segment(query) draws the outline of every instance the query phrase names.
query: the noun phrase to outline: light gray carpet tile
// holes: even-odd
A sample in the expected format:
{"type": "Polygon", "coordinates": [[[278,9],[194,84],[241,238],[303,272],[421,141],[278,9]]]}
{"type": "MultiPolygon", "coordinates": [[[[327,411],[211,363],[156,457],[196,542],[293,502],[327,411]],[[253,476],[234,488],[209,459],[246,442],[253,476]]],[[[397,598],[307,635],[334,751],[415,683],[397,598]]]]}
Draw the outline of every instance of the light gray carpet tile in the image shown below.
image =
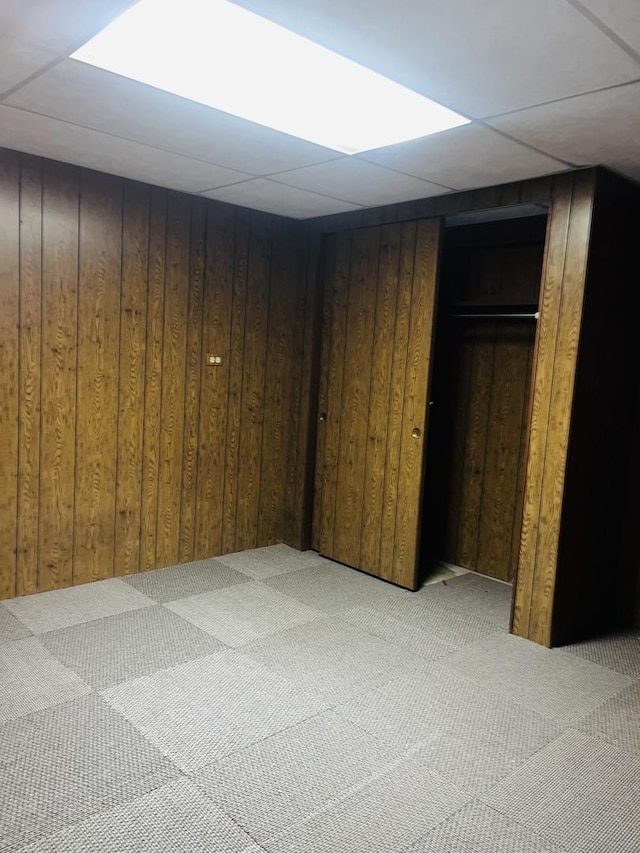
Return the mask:
{"type": "Polygon", "coordinates": [[[512,635],[497,633],[443,659],[442,665],[492,689],[496,690],[541,713],[566,724],[572,723],[631,683],[630,678],[556,649],[551,650],[512,635]]]}
{"type": "Polygon", "coordinates": [[[0,602],[0,644],[6,643],[31,636],[30,630],[24,625],[0,602]]]}
{"type": "Polygon", "coordinates": [[[148,606],[152,603],[150,599],[136,590],[119,578],[112,578],[105,580],[81,585],[70,588],[45,592],[6,601],[5,605],[32,633],[39,634],[148,606]]]}
{"type": "Polygon", "coordinates": [[[216,850],[222,853],[245,853],[253,842],[236,824],[190,781],[181,779],[169,783],[131,802],[116,806],[40,841],[23,848],[22,853],[142,853],[211,853],[216,850]]]}
{"type": "Polygon", "coordinates": [[[404,596],[385,601],[372,601],[367,606],[379,611],[389,618],[393,618],[410,627],[426,632],[435,639],[446,644],[461,647],[475,642],[502,630],[494,624],[465,613],[460,613],[431,600],[425,593],[406,593],[404,596]]]}
{"type": "Polygon", "coordinates": [[[34,636],[0,646],[0,722],[15,719],[64,702],[90,692],[89,686],[58,660],[34,636]]]}
{"type": "Polygon", "coordinates": [[[555,737],[561,729],[548,719],[496,693],[433,664],[423,672],[401,678],[366,693],[336,709],[339,714],[400,751],[410,751],[411,755],[453,782],[459,787],[472,793],[483,791],[518,767],[532,754],[555,737]]]}
{"type": "Polygon", "coordinates": [[[98,696],[92,694],[0,726],[0,774],[2,778],[2,807],[0,811],[0,849],[7,850],[32,842],[116,804],[128,801],[156,788],[178,775],[178,770],[125,720],[117,714],[98,696]]]}
{"type": "Polygon", "coordinates": [[[471,573],[467,573],[440,583],[425,586],[418,594],[427,596],[433,601],[456,611],[478,617],[508,631],[509,625],[513,590],[512,586],[487,577],[471,573]]]}
{"type": "Polygon", "coordinates": [[[333,617],[324,618],[283,631],[271,637],[256,641],[241,648],[241,653],[290,681],[299,688],[320,697],[330,704],[343,702],[365,690],[427,665],[425,660],[333,617]]]}
{"type": "Polygon", "coordinates": [[[622,752],[615,747],[581,732],[568,731],[534,756],[522,767],[482,797],[488,805],[561,847],[576,853],[637,853],[640,847],[640,757],[622,752]]]}
{"type": "Polygon", "coordinates": [[[325,560],[301,570],[267,578],[264,582],[274,589],[299,600],[310,606],[331,614],[374,601],[380,602],[382,607],[394,599],[412,598],[413,593],[392,585],[381,580],[333,562],[325,560]]]}
{"type": "Polygon", "coordinates": [[[238,552],[216,558],[221,562],[257,580],[265,579],[276,575],[300,570],[310,566],[317,566],[326,565],[331,563],[314,551],[301,552],[284,544],[270,546],[238,552]]]}
{"type": "Polygon", "coordinates": [[[52,654],[94,688],[100,689],[183,663],[194,658],[208,655],[225,650],[227,646],[160,605],[136,610],[39,636],[41,641],[52,654]]]}
{"type": "Polygon", "coordinates": [[[228,651],[197,660],[107,689],[102,695],[152,742],[186,772],[191,772],[285,729],[326,709],[326,705],[317,698],[296,690],[290,683],[236,652],[228,651]]]}
{"type": "Polygon", "coordinates": [[[259,582],[253,582],[195,596],[166,604],[167,608],[223,642],[229,646],[240,646],[258,638],[267,636],[281,630],[308,622],[324,615],[320,612],[259,582]]]}
{"type": "Polygon", "coordinates": [[[383,611],[368,607],[357,607],[337,614],[340,619],[365,631],[379,637],[387,642],[404,649],[427,660],[435,660],[456,651],[458,647],[440,640],[429,631],[403,622],[387,615],[383,611]]]}
{"type": "Polygon", "coordinates": [[[631,631],[615,634],[563,647],[563,651],[576,655],[613,670],[633,677],[640,678],[640,628],[631,631]]]}
{"type": "Polygon", "coordinates": [[[127,584],[157,602],[164,603],[250,581],[249,577],[214,559],[203,560],[131,575],[125,579],[127,584]]]}
{"type": "Polygon", "coordinates": [[[263,843],[268,853],[387,853],[403,850],[469,800],[468,796],[440,777],[418,763],[406,758],[361,786],[350,790],[349,795],[320,810],[290,830],[263,843]]]}
{"type": "Polygon", "coordinates": [[[577,727],[611,743],[626,751],[640,755],[640,682],[636,682],[605,702],[577,723],[577,727]]]}
{"type": "Polygon", "coordinates": [[[545,841],[543,838],[479,802],[475,801],[463,807],[414,844],[405,849],[402,853],[565,853],[562,849],[545,841]]]}
{"type": "Polygon", "coordinates": [[[241,751],[198,772],[194,778],[225,811],[257,841],[261,842],[299,822],[337,796],[381,770],[396,758],[396,752],[330,710],[241,751]]]}

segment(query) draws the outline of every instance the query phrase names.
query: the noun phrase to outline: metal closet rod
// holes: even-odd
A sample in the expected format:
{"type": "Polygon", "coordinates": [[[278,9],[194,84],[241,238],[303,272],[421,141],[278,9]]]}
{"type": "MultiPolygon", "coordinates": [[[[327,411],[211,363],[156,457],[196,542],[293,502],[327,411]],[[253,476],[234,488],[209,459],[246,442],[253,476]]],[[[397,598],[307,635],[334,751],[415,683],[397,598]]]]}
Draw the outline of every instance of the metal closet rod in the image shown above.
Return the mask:
{"type": "Polygon", "coordinates": [[[454,318],[465,319],[476,319],[499,320],[505,319],[512,320],[517,319],[538,320],[540,316],[540,312],[531,312],[527,313],[517,312],[485,313],[472,313],[467,312],[463,313],[454,313],[449,316],[454,318]]]}

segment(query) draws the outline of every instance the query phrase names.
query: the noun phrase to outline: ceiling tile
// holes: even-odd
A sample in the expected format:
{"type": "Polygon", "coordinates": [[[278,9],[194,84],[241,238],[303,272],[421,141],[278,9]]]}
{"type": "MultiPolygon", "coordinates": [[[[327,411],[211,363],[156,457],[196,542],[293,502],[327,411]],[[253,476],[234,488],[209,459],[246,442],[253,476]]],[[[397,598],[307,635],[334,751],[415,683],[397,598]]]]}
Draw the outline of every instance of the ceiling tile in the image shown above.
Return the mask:
{"type": "Polygon", "coordinates": [[[0,38],[0,99],[4,93],[21,83],[24,79],[37,72],[51,62],[56,60],[55,54],[42,48],[19,41],[3,34],[0,38]]]}
{"type": "Polygon", "coordinates": [[[307,167],[274,176],[273,180],[303,189],[329,195],[358,205],[374,206],[447,193],[449,188],[438,185],[352,157],[345,157],[339,160],[319,165],[307,167]]]}
{"type": "Polygon", "coordinates": [[[536,177],[565,169],[566,164],[508,139],[492,130],[477,124],[472,124],[430,136],[358,155],[363,159],[440,184],[458,189],[479,187],[536,177]]]}
{"type": "Polygon", "coordinates": [[[239,184],[203,193],[206,197],[258,210],[301,219],[360,209],[356,205],[288,186],[266,179],[259,178],[239,184]]]}
{"type": "Polygon", "coordinates": [[[49,116],[60,118],[140,142],[255,175],[265,175],[339,157],[339,153],[295,138],[142,84],[72,60],[67,60],[11,96],[6,103],[49,116]]]}
{"type": "Polygon", "coordinates": [[[69,52],[82,44],[106,26],[126,9],[134,4],[135,0],[3,0],[0,4],[0,32],[7,33],[14,41],[20,39],[59,53],[69,52]]]}
{"type": "Polygon", "coordinates": [[[592,165],[605,164],[636,179],[640,179],[640,83],[582,96],[500,117],[491,122],[498,128],[537,147],[542,148],[553,156],[569,160],[579,165],[592,165]]]}
{"type": "Polygon", "coordinates": [[[640,53],[640,3],[636,0],[578,0],[577,5],[581,5],[597,17],[608,27],[637,52],[640,53]]]}
{"type": "Polygon", "coordinates": [[[560,0],[495,0],[481,4],[476,0],[396,0],[392,3],[367,0],[324,0],[314,3],[297,0],[240,0],[241,4],[265,15],[472,118],[492,115],[640,78],[640,65],[567,2],[560,0]]]}
{"type": "Polygon", "coordinates": [[[0,145],[35,154],[174,189],[191,192],[244,180],[250,176],[155,149],[63,122],[47,118],[5,106],[0,106],[0,145]]]}

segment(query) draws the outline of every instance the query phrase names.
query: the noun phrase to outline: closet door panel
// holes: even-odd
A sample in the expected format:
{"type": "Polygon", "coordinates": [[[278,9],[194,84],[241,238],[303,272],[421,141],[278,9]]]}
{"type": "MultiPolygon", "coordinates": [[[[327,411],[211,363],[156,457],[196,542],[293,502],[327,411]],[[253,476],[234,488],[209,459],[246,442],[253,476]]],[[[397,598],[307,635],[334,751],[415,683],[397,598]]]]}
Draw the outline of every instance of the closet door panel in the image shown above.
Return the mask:
{"type": "Polygon", "coordinates": [[[334,549],[340,560],[355,567],[361,564],[360,557],[367,442],[375,312],[375,287],[377,280],[380,228],[356,231],[352,237],[351,260],[347,312],[347,329],[344,352],[342,393],[338,455],[338,472],[336,492],[336,510],[338,515],[334,536],[334,549]]]}
{"type": "Polygon", "coordinates": [[[412,589],[416,587],[418,538],[424,464],[428,390],[430,376],[440,233],[440,221],[428,220],[418,223],[368,228],[330,237],[327,246],[327,298],[331,300],[330,328],[325,327],[320,405],[321,419],[318,443],[318,463],[322,470],[319,530],[320,553],[412,589]]]}

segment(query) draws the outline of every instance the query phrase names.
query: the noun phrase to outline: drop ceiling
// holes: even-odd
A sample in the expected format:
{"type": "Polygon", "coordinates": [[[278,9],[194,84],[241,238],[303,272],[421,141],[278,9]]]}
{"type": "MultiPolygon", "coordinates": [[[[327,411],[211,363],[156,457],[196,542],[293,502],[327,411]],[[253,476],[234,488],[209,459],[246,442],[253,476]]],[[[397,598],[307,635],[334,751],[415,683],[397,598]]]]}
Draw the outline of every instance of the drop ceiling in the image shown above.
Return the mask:
{"type": "Polygon", "coordinates": [[[68,55],[130,5],[132,0],[3,0],[0,4],[0,145],[284,216],[303,218],[375,206],[554,173],[571,167],[602,164],[640,181],[640,0],[441,0],[242,0],[242,5],[315,40],[471,118],[472,124],[419,140],[348,157],[68,59],[68,55]]]}

